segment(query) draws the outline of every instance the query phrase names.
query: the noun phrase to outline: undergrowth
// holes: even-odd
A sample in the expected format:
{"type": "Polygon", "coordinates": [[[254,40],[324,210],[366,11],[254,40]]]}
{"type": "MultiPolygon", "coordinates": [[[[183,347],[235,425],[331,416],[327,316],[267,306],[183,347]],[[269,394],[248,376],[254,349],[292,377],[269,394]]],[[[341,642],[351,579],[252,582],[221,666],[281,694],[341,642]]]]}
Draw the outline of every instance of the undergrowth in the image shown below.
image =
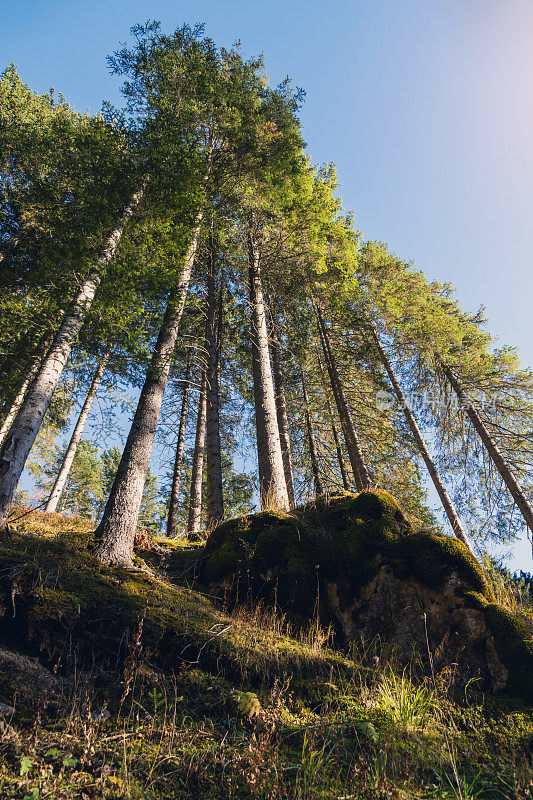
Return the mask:
{"type": "MultiPolygon", "coordinates": [[[[83,608],[79,611],[72,598],[61,599],[62,568],[84,570],[86,585],[75,590],[98,596],[100,580],[107,589],[99,598],[114,610],[139,594],[126,645],[113,658],[69,664],[67,650],[55,664],[62,689],[53,696],[37,696],[28,714],[25,685],[3,702],[13,704],[0,717],[0,796],[6,800],[125,798],[139,800],[206,798],[211,800],[345,798],[404,798],[529,800],[533,798],[533,710],[517,699],[485,695],[472,683],[458,690],[451,668],[423,679],[401,666],[393,651],[377,640],[359,644],[344,654],[331,649],[331,631],[323,630],[317,620],[295,630],[287,618],[262,605],[241,606],[229,612],[211,605],[209,599],[190,588],[189,547],[183,547],[184,587],[171,586],[164,575],[138,574],[135,593],[118,571],[97,569],[86,550],[91,530],[56,515],[54,519],[30,519],[2,548],[3,567],[12,570],[15,557],[33,569],[16,573],[21,597],[39,587],[49,602],[64,603],[64,614],[53,622],[57,637],[62,625],[66,642],[82,636],[83,608]],[[161,637],[159,647],[174,648],[172,659],[157,650],[149,613],[162,614],[166,603],[177,638],[161,637]],[[49,527],[38,537],[40,524],[49,527]],[[77,563],[72,548],[81,552],[77,563]]],[[[180,544],[174,544],[168,563],[178,564],[180,544]]],[[[23,628],[25,613],[16,597],[17,621],[23,628]]],[[[108,616],[106,634],[111,637],[113,620],[108,616]]],[[[46,626],[48,619],[41,608],[40,624],[46,626]]]]}

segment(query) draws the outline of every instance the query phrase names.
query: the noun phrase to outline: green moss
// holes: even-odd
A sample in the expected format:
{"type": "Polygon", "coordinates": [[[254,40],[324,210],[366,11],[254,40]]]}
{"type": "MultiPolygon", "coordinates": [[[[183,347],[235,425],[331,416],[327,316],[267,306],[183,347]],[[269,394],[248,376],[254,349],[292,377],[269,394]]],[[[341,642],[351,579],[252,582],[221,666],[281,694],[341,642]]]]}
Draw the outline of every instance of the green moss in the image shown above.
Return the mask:
{"type": "Polygon", "coordinates": [[[411,575],[430,587],[437,587],[446,575],[450,574],[450,568],[458,572],[462,578],[487,599],[494,599],[492,590],[482,567],[466,547],[457,539],[425,531],[406,536],[391,542],[386,552],[397,578],[403,578],[411,575]]]}
{"type": "Polygon", "coordinates": [[[483,611],[490,601],[480,592],[472,591],[465,591],[464,594],[465,599],[475,608],[479,610],[483,611]]]}
{"type": "Polygon", "coordinates": [[[227,522],[213,533],[206,545],[199,577],[207,581],[234,576],[235,600],[264,599],[275,604],[297,621],[306,622],[315,613],[323,579],[335,582],[340,592],[352,596],[387,564],[398,579],[412,578],[434,590],[441,590],[454,572],[462,580],[464,600],[483,612],[496,641],[498,652],[504,664],[513,672],[512,687],[527,696],[533,696],[533,643],[526,623],[495,604],[493,590],[482,567],[468,549],[457,539],[434,532],[415,530],[392,496],[383,491],[354,494],[344,492],[296,510],[292,515],[265,513],[227,522]]]}
{"type": "MultiPolygon", "coordinates": [[[[349,672],[353,666],[339,654],[316,650],[250,622],[230,619],[200,593],[175,585],[148,573],[104,567],[88,552],[70,547],[61,536],[43,538],[29,534],[14,536],[0,543],[0,639],[14,643],[16,649],[36,654],[51,667],[59,663],[65,671],[75,663],[77,669],[92,668],[96,662],[101,670],[119,671],[140,628],[143,655],[153,666],[174,671],[195,664],[238,684],[244,679],[251,685],[270,684],[283,675],[297,671],[301,678],[340,671],[349,672]],[[11,576],[17,575],[16,613],[13,618],[11,600],[11,576]]],[[[288,553],[287,578],[301,586],[302,565],[299,561],[299,552],[288,553]]]]}
{"type": "Polygon", "coordinates": [[[533,699],[533,626],[518,614],[512,612],[495,603],[488,603],[483,610],[486,622],[494,637],[496,648],[498,655],[509,671],[509,685],[510,689],[520,695],[533,699]]]}
{"type": "Polygon", "coordinates": [[[205,576],[208,581],[217,581],[221,579],[229,573],[240,570],[244,563],[246,552],[245,547],[233,541],[229,540],[221,545],[209,558],[206,563],[205,570],[205,576]]]}
{"type": "Polygon", "coordinates": [[[203,554],[200,577],[210,583],[232,575],[239,577],[234,582],[241,596],[248,596],[250,589],[259,597],[269,596],[285,609],[307,615],[316,603],[318,578],[325,578],[352,592],[369,581],[384,563],[388,563],[398,578],[412,577],[435,589],[449,576],[452,568],[476,592],[490,602],[494,599],[491,588],[480,565],[464,545],[455,539],[427,531],[415,531],[394,498],[384,490],[361,492],[357,495],[345,492],[319,499],[314,503],[296,510],[292,515],[268,512],[226,522],[210,535],[203,554]]]}
{"type": "Polygon", "coordinates": [[[357,495],[353,504],[353,508],[357,514],[363,518],[380,519],[383,517],[390,517],[395,519],[399,522],[405,522],[406,518],[393,496],[384,490],[375,490],[362,492],[357,495]]]}

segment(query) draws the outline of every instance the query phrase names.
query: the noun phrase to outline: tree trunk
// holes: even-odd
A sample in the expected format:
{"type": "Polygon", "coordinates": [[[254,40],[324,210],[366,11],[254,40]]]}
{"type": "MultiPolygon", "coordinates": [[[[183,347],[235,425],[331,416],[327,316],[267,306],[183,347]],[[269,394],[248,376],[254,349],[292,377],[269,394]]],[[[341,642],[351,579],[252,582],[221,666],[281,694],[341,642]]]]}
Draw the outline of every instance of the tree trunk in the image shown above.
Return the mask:
{"type": "Polygon", "coordinates": [[[0,428],[0,444],[4,439],[8,432],[22,404],[33,379],[36,375],[51,343],[53,336],[52,334],[45,334],[41,339],[37,354],[34,358],[30,359],[26,365],[22,375],[20,377],[19,388],[9,408],[0,428]]]}
{"type": "Polygon", "coordinates": [[[177,528],[181,469],[183,458],[188,403],[190,384],[191,356],[189,356],[187,363],[185,378],[183,384],[183,391],[178,434],[173,473],[173,477],[169,502],[169,507],[167,519],[167,537],[172,538],[177,537],[177,528]]]}
{"type": "Polygon", "coordinates": [[[381,358],[399,401],[409,428],[415,440],[446,514],[454,534],[472,552],[474,552],[468,537],[450,497],[440,477],[439,473],[407,401],[373,325],[368,321],[370,330],[381,358]]]}
{"type": "Polygon", "coordinates": [[[50,513],[55,512],[62,492],[70,472],[77,448],[84,430],[88,416],[113,348],[113,343],[110,343],[106,349],[98,365],[92,381],[91,385],[69,443],[59,472],[45,508],[45,513],[50,513]]]}
{"type": "Polygon", "coordinates": [[[444,373],[457,395],[462,407],[466,412],[474,428],[480,437],[488,452],[494,464],[520,511],[529,529],[533,534],[533,508],[512,471],[476,410],[472,401],[459,382],[448,365],[439,360],[440,365],[444,373]]]}
{"type": "Polygon", "coordinates": [[[95,554],[103,563],[126,567],[132,565],[133,545],[146,477],[161,407],[191,276],[203,215],[200,211],[196,218],[179,282],[170,294],[157,341],[123,453],[104,513],[96,534],[98,543],[95,554]]]}
{"type": "Polygon", "coordinates": [[[335,423],[329,398],[327,398],[327,406],[331,424],[332,432],[335,444],[338,462],[344,489],[346,492],[350,489],[347,472],[341,445],[337,429],[335,423]]]}
{"type": "Polygon", "coordinates": [[[257,443],[260,494],[262,507],[287,508],[289,503],[282,458],[272,375],[270,362],[269,347],[260,269],[260,248],[255,227],[255,221],[252,217],[248,238],[249,282],[251,313],[251,337],[254,397],[257,443]]]}
{"type": "Polygon", "coordinates": [[[311,460],[312,471],[314,480],[316,498],[323,494],[323,486],[320,475],[318,459],[318,454],[315,437],[310,414],[308,397],[305,379],[302,367],[300,366],[301,379],[303,395],[305,417],[308,436],[308,442],[311,460]]]}
{"type": "Polygon", "coordinates": [[[335,444],[336,452],[344,490],[349,492],[350,488],[347,470],[342,450],[341,442],[339,436],[336,425],[335,426],[334,416],[327,390],[327,382],[319,352],[317,352],[318,363],[323,386],[326,393],[325,398],[333,436],[335,444]]]}
{"type": "Polygon", "coordinates": [[[318,303],[314,303],[321,342],[333,392],[336,403],[357,490],[362,491],[370,488],[370,479],[363,458],[358,438],[343,388],[335,358],[330,345],[326,327],[318,303]]]}
{"type": "Polygon", "coordinates": [[[98,268],[91,270],[64,318],[45,359],[35,379],[27,393],[23,403],[0,450],[0,530],[6,523],[13,496],[28,455],[39,430],[53,394],[68,360],[71,350],[83,324],[102,278],[101,270],[111,261],[121,238],[126,222],[132,215],[142,196],[143,187],[134,194],[130,203],[123,213],[119,226],[110,235],[102,252],[98,259],[98,268]]]}
{"type": "Polygon", "coordinates": [[[207,353],[206,376],[206,437],[207,473],[206,477],[207,501],[207,531],[213,530],[222,520],[224,516],[224,508],[222,486],[222,472],[219,405],[219,372],[218,367],[220,355],[219,348],[217,321],[217,301],[215,284],[213,243],[211,247],[207,285],[206,346],[207,353]]]}
{"type": "Polygon", "coordinates": [[[272,369],[274,378],[276,410],[285,479],[290,510],[295,508],[295,495],[292,462],[292,457],[286,401],[284,389],[284,378],[281,360],[281,350],[277,333],[276,321],[274,317],[274,310],[271,303],[272,328],[271,343],[272,369]]]}
{"type": "Polygon", "coordinates": [[[189,514],[187,529],[187,538],[192,539],[197,538],[200,529],[202,508],[202,487],[206,426],[207,386],[206,369],[204,369],[202,375],[198,409],[197,423],[193,459],[191,482],[189,514]]]}

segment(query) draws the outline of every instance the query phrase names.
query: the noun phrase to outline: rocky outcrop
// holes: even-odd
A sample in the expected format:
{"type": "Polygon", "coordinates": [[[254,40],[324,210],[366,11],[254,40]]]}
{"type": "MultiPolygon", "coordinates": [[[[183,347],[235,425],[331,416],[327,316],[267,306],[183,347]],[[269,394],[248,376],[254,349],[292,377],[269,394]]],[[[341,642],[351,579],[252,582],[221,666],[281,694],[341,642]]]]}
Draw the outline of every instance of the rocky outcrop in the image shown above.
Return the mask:
{"type": "Polygon", "coordinates": [[[459,683],[477,680],[480,687],[494,691],[508,690],[533,699],[533,627],[529,618],[518,616],[497,605],[489,582],[481,566],[460,541],[434,532],[415,529],[388,492],[379,491],[337,495],[289,514],[265,513],[228,521],[215,530],[207,542],[200,564],[200,577],[214,593],[236,603],[250,599],[271,602],[301,624],[318,614],[324,624],[334,624],[338,642],[345,647],[358,642],[379,640],[396,651],[401,659],[426,671],[448,668],[459,683]]]}

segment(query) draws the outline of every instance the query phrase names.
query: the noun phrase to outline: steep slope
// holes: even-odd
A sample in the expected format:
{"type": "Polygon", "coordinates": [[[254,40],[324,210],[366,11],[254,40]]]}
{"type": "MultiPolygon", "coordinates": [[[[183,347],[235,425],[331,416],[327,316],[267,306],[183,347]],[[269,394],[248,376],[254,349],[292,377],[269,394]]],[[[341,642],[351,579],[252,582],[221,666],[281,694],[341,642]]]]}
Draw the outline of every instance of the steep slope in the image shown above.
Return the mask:
{"type": "MultiPolygon", "coordinates": [[[[193,578],[196,568],[202,573],[225,539],[218,530],[205,550],[165,540],[153,546],[138,538],[152,570],[127,571],[103,567],[91,556],[92,532],[87,524],[67,517],[33,514],[0,547],[0,580],[2,607],[0,627],[0,795],[7,798],[144,798],[334,798],[352,795],[368,798],[464,796],[465,786],[488,797],[526,796],[531,789],[533,729],[532,709],[519,700],[482,694],[473,684],[458,690],[452,671],[442,670],[426,680],[381,641],[352,644],[349,654],[331,649],[331,640],[314,615],[304,626],[300,603],[297,629],[259,603],[224,611],[193,578]]],[[[417,536],[387,495],[359,498],[347,496],[332,499],[328,506],[300,510],[292,517],[264,514],[225,524],[225,530],[256,530],[255,541],[272,536],[292,553],[291,571],[303,560],[303,524],[318,546],[324,530],[337,542],[349,576],[356,567],[347,554],[356,552],[346,531],[346,519],[360,519],[362,501],[377,535],[382,530],[382,543],[417,536]],[[293,524],[301,539],[288,537],[293,524]],[[384,504],[389,511],[376,515],[384,504]]],[[[477,574],[480,613],[493,606],[487,581],[477,566],[453,564],[471,589],[477,574]]],[[[327,578],[340,587],[343,570],[329,544],[319,571],[329,563],[327,578]]],[[[368,565],[358,586],[361,592],[381,575],[368,565]]],[[[268,557],[265,547],[249,546],[249,560],[268,557]]],[[[433,586],[440,585],[439,560],[433,562],[433,586]]],[[[427,546],[434,557],[441,544],[427,546]]],[[[397,572],[395,581],[413,581],[397,572]]],[[[309,601],[317,599],[309,581],[309,601]]],[[[286,602],[293,602],[286,583],[286,602]]]]}

